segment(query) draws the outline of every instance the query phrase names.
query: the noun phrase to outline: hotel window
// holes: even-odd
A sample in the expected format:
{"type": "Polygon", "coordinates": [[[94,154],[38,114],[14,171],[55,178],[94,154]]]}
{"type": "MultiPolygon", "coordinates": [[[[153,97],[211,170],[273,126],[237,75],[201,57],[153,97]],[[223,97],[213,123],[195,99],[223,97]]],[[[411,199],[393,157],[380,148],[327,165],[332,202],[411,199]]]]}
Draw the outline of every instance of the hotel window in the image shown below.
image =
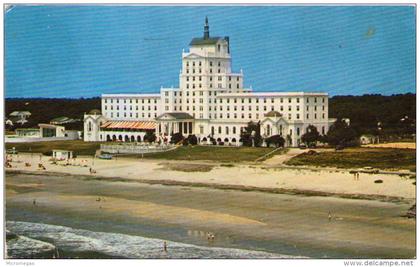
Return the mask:
{"type": "Polygon", "coordinates": [[[222,84],[220,82],[218,85],[218,88],[222,88],[222,84]]]}
{"type": "Polygon", "coordinates": [[[169,109],[169,107],[167,106],[165,106],[165,110],[168,111],[169,109]]]}
{"type": "Polygon", "coordinates": [[[296,119],[300,119],[300,114],[297,114],[296,117],[296,119]]]}
{"type": "Polygon", "coordinates": [[[212,84],[210,82],[210,88],[212,88],[212,84]]]}
{"type": "Polygon", "coordinates": [[[291,114],[288,114],[288,119],[291,120],[291,114]]]}
{"type": "Polygon", "coordinates": [[[266,103],[266,98],[264,98],[263,102],[266,103]]]}
{"type": "Polygon", "coordinates": [[[227,125],[225,128],[225,132],[228,136],[229,132],[229,127],[227,125]]]}
{"type": "Polygon", "coordinates": [[[253,110],[252,109],[251,105],[250,107],[249,105],[249,111],[253,110]]]}
{"type": "Polygon", "coordinates": [[[300,110],[300,106],[296,106],[296,110],[299,111],[300,110]]]}
{"type": "Polygon", "coordinates": [[[195,76],[191,77],[193,78],[193,81],[195,81],[195,76]]]}
{"type": "Polygon", "coordinates": [[[271,111],[274,111],[274,106],[271,106],[271,111]]]}
{"type": "Polygon", "coordinates": [[[267,109],[266,105],[265,107],[264,105],[264,111],[268,110],[267,109]]]}
{"type": "Polygon", "coordinates": [[[314,111],[317,111],[317,106],[314,106],[314,111]]]}
{"type": "Polygon", "coordinates": [[[154,101],[155,105],[157,103],[157,99],[155,99],[154,101]]]}
{"type": "Polygon", "coordinates": [[[105,99],[104,102],[107,103],[107,99],[105,99]]]}
{"type": "Polygon", "coordinates": [[[187,68],[189,66],[189,62],[187,60],[186,64],[187,68]]]}
{"type": "Polygon", "coordinates": [[[237,111],[237,106],[235,104],[234,109],[234,111],[237,111]]]}
{"type": "Polygon", "coordinates": [[[154,108],[155,112],[157,110],[157,106],[155,106],[154,108]]]}
{"type": "Polygon", "coordinates": [[[283,98],[280,98],[280,103],[283,103],[283,98]]]}
{"type": "Polygon", "coordinates": [[[117,99],[117,103],[119,103],[119,99],[117,99]]]}
{"type": "Polygon", "coordinates": [[[229,76],[229,81],[231,81],[231,76],[229,76]]]}
{"type": "Polygon", "coordinates": [[[309,103],[309,98],[307,98],[307,103],[309,103]]]}
{"type": "Polygon", "coordinates": [[[244,114],[242,112],[241,117],[243,120],[244,118],[244,114]]]}
{"type": "Polygon", "coordinates": [[[239,84],[237,84],[237,89],[239,89],[239,84]]]}
{"type": "Polygon", "coordinates": [[[229,85],[229,89],[231,89],[232,88],[230,83],[229,85]]]}
{"type": "Polygon", "coordinates": [[[324,111],[325,110],[325,106],[322,106],[322,110],[324,111]]]}
{"type": "Polygon", "coordinates": [[[211,67],[213,62],[211,61],[210,61],[210,65],[211,67]]]}
{"type": "Polygon", "coordinates": [[[234,113],[234,118],[237,119],[237,115],[238,114],[234,113]]]}
{"type": "Polygon", "coordinates": [[[202,84],[200,82],[199,87],[200,88],[202,88],[202,84]]]}
{"type": "Polygon", "coordinates": [[[288,98],[288,102],[291,103],[291,98],[288,98]]]}
{"type": "Polygon", "coordinates": [[[169,103],[169,99],[165,99],[165,103],[169,103]]]}
{"type": "Polygon", "coordinates": [[[250,112],[248,117],[249,117],[250,120],[252,117],[251,113],[250,112]]]}
{"type": "Polygon", "coordinates": [[[323,113],[322,116],[323,119],[325,119],[325,113],[323,113]]]}
{"type": "Polygon", "coordinates": [[[241,110],[244,111],[244,106],[241,106],[241,110]]]}
{"type": "Polygon", "coordinates": [[[186,73],[188,74],[189,73],[189,69],[186,69],[186,73]]]}
{"type": "Polygon", "coordinates": [[[314,101],[316,104],[317,102],[317,98],[315,96],[314,101]]]}
{"type": "Polygon", "coordinates": [[[152,117],[151,116],[150,112],[149,114],[148,112],[148,118],[152,117]]]}
{"type": "Polygon", "coordinates": [[[322,126],[322,135],[325,135],[325,128],[326,127],[322,126]]]}
{"type": "Polygon", "coordinates": [[[220,67],[218,70],[218,73],[220,73],[220,67]]]}
{"type": "Polygon", "coordinates": [[[256,102],[257,103],[259,103],[259,99],[257,97],[256,102]]]}
{"type": "Polygon", "coordinates": [[[149,98],[148,101],[149,105],[151,102],[151,100],[149,98]]]}
{"type": "Polygon", "coordinates": [[[224,118],[223,117],[223,114],[220,114],[220,119],[224,118]]]}
{"type": "Polygon", "coordinates": [[[231,118],[230,117],[230,114],[228,112],[227,114],[227,119],[231,118]]]}
{"type": "Polygon", "coordinates": [[[199,73],[203,72],[202,71],[200,67],[199,69],[199,73]]]}
{"type": "Polygon", "coordinates": [[[259,111],[259,106],[256,106],[256,111],[259,111]]]}
{"type": "Polygon", "coordinates": [[[308,115],[307,113],[306,118],[309,119],[309,114],[308,115]]]}
{"type": "Polygon", "coordinates": [[[317,114],[315,112],[314,117],[314,119],[317,119],[317,114]]]}
{"type": "Polygon", "coordinates": [[[300,136],[300,128],[298,126],[297,131],[297,136],[300,136]]]}
{"type": "Polygon", "coordinates": [[[258,121],[259,117],[259,114],[256,114],[256,118],[258,121]]]}
{"type": "Polygon", "coordinates": [[[244,103],[244,99],[242,97],[241,102],[242,103],[244,103]]]}
{"type": "Polygon", "coordinates": [[[239,81],[239,77],[237,77],[237,81],[239,81]]]}
{"type": "MultiPolygon", "coordinates": [[[[220,52],[220,48],[221,48],[219,43],[218,46],[218,52],[220,52]]],[[[219,62],[219,64],[220,64],[220,63],[219,62]]]]}
{"type": "Polygon", "coordinates": [[[274,98],[271,98],[271,103],[274,103],[274,98]]]}
{"type": "Polygon", "coordinates": [[[299,97],[298,99],[297,97],[296,102],[299,103],[300,101],[299,97]]]}
{"type": "Polygon", "coordinates": [[[288,106],[288,111],[291,111],[291,106],[288,106]]]}
{"type": "Polygon", "coordinates": [[[212,68],[210,68],[210,73],[212,73],[212,68]]]}
{"type": "Polygon", "coordinates": [[[249,103],[251,103],[251,98],[247,99],[249,100],[249,103]]]}
{"type": "Polygon", "coordinates": [[[142,104],[144,104],[144,99],[142,99],[142,104]]]}
{"type": "Polygon", "coordinates": [[[306,106],[306,110],[309,111],[309,106],[306,106]]]}
{"type": "Polygon", "coordinates": [[[325,103],[325,98],[322,98],[322,103],[325,103]]]}

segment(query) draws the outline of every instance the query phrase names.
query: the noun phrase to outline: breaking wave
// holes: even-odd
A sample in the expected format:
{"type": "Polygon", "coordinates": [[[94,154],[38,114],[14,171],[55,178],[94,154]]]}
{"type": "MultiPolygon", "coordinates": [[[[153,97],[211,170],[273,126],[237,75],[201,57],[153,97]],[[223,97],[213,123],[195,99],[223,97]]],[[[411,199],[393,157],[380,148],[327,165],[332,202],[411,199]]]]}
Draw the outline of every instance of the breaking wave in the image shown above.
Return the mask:
{"type": "MultiPolygon", "coordinates": [[[[243,258],[249,259],[262,258],[299,258],[294,256],[270,253],[266,252],[241,249],[217,247],[207,247],[177,242],[167,241],[167,251],[165,252],[163,248],[163,244],[165,240],[115,233],[97,232],[61,226],[37,223],[14,221],[7,221],[6,226],[7,230],[21,236],[27,237],[33,240],[42,240],[44,248],[49,247],[48,243],[43,242],[46,240],[58,248],[65,251],[82,252],[90,251],[104,254],[117,258],[131,258],[135,259],[154,258],[243,258]]],[[[10,247],[9,242],[7,243],[9,256],[15,255],[21,251],[25,251],[33,246],[33,242],[21,242],[10,247]]]]}

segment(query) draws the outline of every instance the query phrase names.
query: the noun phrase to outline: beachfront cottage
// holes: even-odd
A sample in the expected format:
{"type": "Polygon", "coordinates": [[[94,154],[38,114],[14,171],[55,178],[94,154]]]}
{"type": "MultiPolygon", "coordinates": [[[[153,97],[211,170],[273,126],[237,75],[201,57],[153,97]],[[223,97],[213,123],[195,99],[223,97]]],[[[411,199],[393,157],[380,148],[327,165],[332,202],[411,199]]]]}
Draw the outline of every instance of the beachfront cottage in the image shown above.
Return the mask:
{"type": "Polygon", "coordinates": [[[242,70],[236,72],[232,72],[230,41],[229,37],[216,37],[210,36],[209,23],[206,17],[203,36],[191,39],[189,51],[182,51],[182,68],[179,75],[179,88],[161,88],[160,93],[152,94],[102,94],[101,110],[96,115],[86,114],[84,120],[85,128],[84,141],[107,141],[142,142],[146,131],[153,131],[157,137],[157,141],[170,140],[171,135],[179,132],[186,136],[192,134],[196,135],[199,143],[204,144],[211,144],[211,139],[233,145],[241,145],[240,134],[250,121],[261,122],[261,132],[266,137],[279,134],[287,141],[286,146],[299,146],[301,137],[309,125],[314,125],[320,134],[326,134],[330,125],[336,120],[328,118],[328,94],[320,92],[276,92],[272,90],[268,92],[253,92],[251,88],[243,88],[244,75],[242,70]]]}
{"type": "Polygon", "coordinates": [[[52,153],[52,158],[56,160],[68,160],[73,158],[73,153],[72,151],[64,150],[53,150],[52,153]]]}

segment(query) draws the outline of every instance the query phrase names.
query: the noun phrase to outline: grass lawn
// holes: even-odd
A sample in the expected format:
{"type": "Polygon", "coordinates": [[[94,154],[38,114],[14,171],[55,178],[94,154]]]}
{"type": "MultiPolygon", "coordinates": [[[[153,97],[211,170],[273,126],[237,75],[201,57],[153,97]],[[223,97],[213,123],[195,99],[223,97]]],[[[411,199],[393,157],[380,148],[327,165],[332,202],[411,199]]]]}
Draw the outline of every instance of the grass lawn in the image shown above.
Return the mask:
{"type": "Polygon", "coordinates": [[[68,150],[75,152],[75,155],[94,155],[96,150],[100,148],[100,142],[85,142],[81,140],[70,140],[68,141],[53,141],[43,142],[21,143],[6,143],[6,149],[10,149],[15,147],[18,152],[22,152],[45,153],[50,153],[53,149],[57,149],[68,150]]]}
{"type": "MultiPolygon", "coordinates": [[[[148,154],[144,154],[145,158],[161,159],[176,160],[205,160],[225,162],[253,161],[269,152],[274,150],[276,148],[256,147],[228,147],[206,146],[182,146],[175,149],[167,152],[148,154]]],[[[280,150],[272,154],[279,154],[284,153],[285,150],[280,150]]]]}
{"type": "Polygon", "coordinates": [[[416,150],[412,149],[401,149],[379,148],[347,148],[342,151],[332,152],[322,152],[312,155],[304,153],[294,157],[285,163],[289,165],[302,165],[323,166],[343,168],[359,168],[367,166],[382,169],[409,169],[415,172],[416,166],[416,150]]]}

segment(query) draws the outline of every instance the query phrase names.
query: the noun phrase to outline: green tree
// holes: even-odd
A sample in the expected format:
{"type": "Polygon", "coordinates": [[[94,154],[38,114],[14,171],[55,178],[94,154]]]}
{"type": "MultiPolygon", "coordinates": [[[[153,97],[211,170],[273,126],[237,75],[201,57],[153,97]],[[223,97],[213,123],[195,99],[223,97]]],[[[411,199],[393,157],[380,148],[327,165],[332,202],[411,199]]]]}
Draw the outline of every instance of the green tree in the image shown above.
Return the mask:
{"type": "Polygon", "coordinates": [[[155,141],[156,140],[156,136],[153,132],[149,131],[147,131],[144,137],[144,141],[147,142],[151,143],[155,141]]]}
{"type": "Polygon", "coordinates": [[[247,127],[244,128],[243,132],[241,132],[241,136],[240,140],[241,140],[244,146],[257,146],[255,147],[261,146],[263,139],[260,133],[260,122],[256,123],[252,121],[248,123],[247,127]]]}
{"type": "Polygon", "coordinates": [[[277,147],[284,147],[285,141],[285,140],[282,136],[278,135],[274,135],[265,139],[265,141],[268,148],[271,144],[273,144],[277,147]]]}
{"type": "Polygon", "coordinates": [[[306,130],[306,133],[302,135],[301,140],[308,146],[312,144],[316,144],[317,141],[319,141],[320,137],[319,133],[317,129],[314,125],[309,125],[306,130]]]}
{"type": "Polygon", "coordinates": [[[354,129],[348,125],[345,121],[341,119],[337,119],[337,120],[330,128],[327,134],[327,140],[329,145],[336,146],[338,145],[347,146],[355,144],[357,141],[358,135],[354,129]]]}

